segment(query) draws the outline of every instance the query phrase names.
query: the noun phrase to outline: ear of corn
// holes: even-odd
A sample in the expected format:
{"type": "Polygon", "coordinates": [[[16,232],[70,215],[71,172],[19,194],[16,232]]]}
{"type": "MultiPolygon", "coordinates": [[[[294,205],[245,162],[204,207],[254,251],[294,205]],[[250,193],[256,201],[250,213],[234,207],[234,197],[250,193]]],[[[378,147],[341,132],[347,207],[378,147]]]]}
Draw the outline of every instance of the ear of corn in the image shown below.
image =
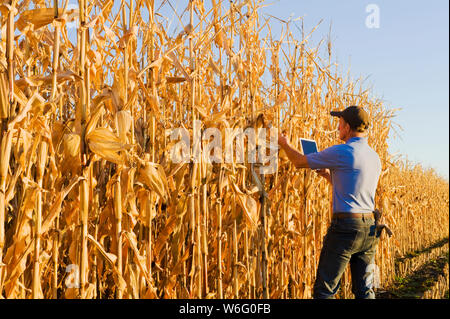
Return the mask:
{"type": "MultiPolygon", "coordinates": [[[[276,20],[265,23],[258,13],[262,4],[253,0],[231,2],[232,6],[214,1],[189,1],[189,7],[180,18],[183,31],[171,37],[154,1],[123,1],[119,9],[113,0],[96,2],[80,1],[79,10],[69,10],[56,1],[49,8],[41,1],[5,1],[1,4],[2,42],[0,51],[0,296],[11,298],[310,298],[323,237],[330,219],[332,189],[309,170],[295,170],[281,151],[276,174],[260,176],[258,165],[237,162],[236,156],[228,163],[209,163],[204,152],[196,163],[172,163],[168,155],[175,142],[168,140],[167,129],[185,128],[198,151],[207,148],[194,138],[208,128],[216,127],[223,136],[234,129],[278,127],[286,132],[294,143],[301,137],[313,137],[323,149],[336,143],[336,124],[328,115],[329,110],[355,104],[364,106],[373,120],[368,141],[382,159],[383,171],[377,192],[376,206],[382,209],[396,236],[381,240],[376,260],[384,286],[395,278],[395,258],[449,236],[449,184],[435,173],[389,154],[387,141],[391,133],[395,111],[387,109],[380,100],[370,97],[361,80],[347,81],[332,65],[330,43],[328,63],[324,63],[315,47],[309,47],[307,35],[299,39],[286,27],[278,40],[272,36],[271,27],[276,20]],[[68,23],[79,19],[77,41],[71,40],[68,23]],[[16,26],[20,36],[13,36],[16,26]],[[203,126],[193,125],[199,119],[203,126]]],[[[341,286],[345,297],[350,295],[350,278],[347,270],[341,286]]],[[[250,136],[242,142],[248,159],[247,148],[258,139],[250,136]]],[[[223,140],[223,147],[235,142],[223,140]]]]}

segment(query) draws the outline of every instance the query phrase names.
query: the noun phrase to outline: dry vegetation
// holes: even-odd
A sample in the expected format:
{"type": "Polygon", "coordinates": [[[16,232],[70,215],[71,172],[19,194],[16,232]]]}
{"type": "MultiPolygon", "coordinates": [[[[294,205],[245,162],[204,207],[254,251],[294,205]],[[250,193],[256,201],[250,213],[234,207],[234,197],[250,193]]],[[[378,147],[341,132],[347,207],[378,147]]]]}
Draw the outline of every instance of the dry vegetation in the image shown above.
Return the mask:
{"type": "MultiPolygon", "coordinates": [[[[409,167],[389,155],[387,142],[394,112],[385,108],[381,101],[371,98],[359,81],[351,82],[342,78],[331,60],[331,42],[325,42],[314,48],[308,46],[309,33],[290,32],[291,24],[257,14],[261,3],[254,1],[186,1],[186,10],[177,12],[181,22],[185,21],[184,30],[174,37],[165,33],[168,24],[152,0],[118,1],[106,0],[80,1],[79,10],[67,10],[67,2],[1,0],[0,96],[1,140],[0,178],[0,296],[11,298],[310,298],[323,235],[330,220],[330,187],[309,170],[295,170],[281,153],[277,174],[260,176],[257,165],[206,163],[173,164],[167,155],[173,144],[164,133],[166,129],[185,126],[192,133],[194,119],[200,119],[204,128],[258,127],[271,125],[284,129],[292,141],[305,136],[315,138],[322,149],[336,143],[336,124],[328,114],[329,110],[355,104],[364,106],[373,120],[368,141],[382,158],[383,170],[377,195],[377,206],[382,208],[394,232],[394,237],[382,239],[377,257],[384,285],[394,277],[394,257],[427,245],[448,236],[449,219],[448,182],[418,166],[409,167]],[[284,25],[281,39],[273,39],[270,27],[277,22],[284,25]],[[67,24],[78,19],[77,39],[71,42],[67,24]],[[81,288],[70,286],[77,273],[71,265],[78,265],[81,288]],[[320,45],[328,47],[328,58],[322,61],[319,52],[320,45]]],[[[342,288],[345,297],[350,295],[350,279],[347,271],[342,288]]]]}

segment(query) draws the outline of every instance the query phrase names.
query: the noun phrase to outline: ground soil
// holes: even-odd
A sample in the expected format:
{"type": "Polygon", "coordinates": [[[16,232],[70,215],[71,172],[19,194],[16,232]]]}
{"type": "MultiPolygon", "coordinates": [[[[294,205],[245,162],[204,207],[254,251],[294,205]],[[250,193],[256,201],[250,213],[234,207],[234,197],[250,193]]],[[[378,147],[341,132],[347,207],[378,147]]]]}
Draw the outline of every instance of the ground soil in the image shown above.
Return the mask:
{"type": "MultiPolygon", "coordinates": [[[[423,297],[424,293],[432,288],[435,284],[440,276],[444,275],[444,267],[449,264],[449,252],[447,251],[437,258],[430,260],[423,264],[416,270],[404,278],[397,277],[392,285],[382,291],[377,291],[377,299],[418,299],[423,297]]],[[[446,238],[425,249],[407,254],[396,261],[400,262],[406,258],[415,258],[421,254],[430,252],[431,250],[442,246],[448,243],[448,238],[446,238]]],[[[447,289],[443,297],[449,299],[449,293],[447,289]]]]}

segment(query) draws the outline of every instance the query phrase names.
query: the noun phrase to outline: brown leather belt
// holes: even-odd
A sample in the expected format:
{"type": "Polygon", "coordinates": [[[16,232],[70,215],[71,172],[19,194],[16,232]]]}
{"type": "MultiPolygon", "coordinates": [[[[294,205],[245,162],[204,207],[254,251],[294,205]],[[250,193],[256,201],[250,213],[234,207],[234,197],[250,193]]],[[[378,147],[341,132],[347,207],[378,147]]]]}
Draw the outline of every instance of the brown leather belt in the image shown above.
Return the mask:
{"type": "Polygon", "coordinates": [[[336,212],[338,213],[333,213],[333,218],[339,219],[344,218],[360,218],[364,217],[373,219],[374,217],[373,212],[367,213],[342,213],[336,212]]]}

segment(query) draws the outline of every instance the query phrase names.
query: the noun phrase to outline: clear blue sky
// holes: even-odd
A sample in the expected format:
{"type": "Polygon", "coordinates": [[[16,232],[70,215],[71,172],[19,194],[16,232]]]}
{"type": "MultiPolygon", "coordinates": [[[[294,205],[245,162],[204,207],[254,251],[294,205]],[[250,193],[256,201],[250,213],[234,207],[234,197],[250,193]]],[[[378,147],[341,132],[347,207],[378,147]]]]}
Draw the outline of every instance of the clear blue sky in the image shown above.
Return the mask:
{"type": "MultiPolygon", "coordinates": [[[[294,18],[303,16],[305,30],[310,31],[322,18],[323,21],[314,34],[313,41],[317,42],[329,33],[330,23],[332,23],[331,37],[333,45],[333,56],[345,72],[350,64],[351,74],[354,78],[370,76],[366,83],[372,86],[374,95],[384,100],[387,108],[403,108],[397,114],[395,121],[403,128],[398,137],[390,139],[390,152],[405,154],[411,162],[420,162],[425,167],[433,167],[440,174],[448,179],[449,173],[449,15],[449,0],[418,1],[414,0],[373,0],[369,1],[355,0],[274,0],[271,6],[262,10],[274,16],[287,19],[292,13],[294,18]],[[380,13],[379,28],[367,28],[365,23],[367,15],[366,6],[370,4],[377,4],[380,13]]],[[[323,46],[323,57],[327,47],[323,46]]]]}

